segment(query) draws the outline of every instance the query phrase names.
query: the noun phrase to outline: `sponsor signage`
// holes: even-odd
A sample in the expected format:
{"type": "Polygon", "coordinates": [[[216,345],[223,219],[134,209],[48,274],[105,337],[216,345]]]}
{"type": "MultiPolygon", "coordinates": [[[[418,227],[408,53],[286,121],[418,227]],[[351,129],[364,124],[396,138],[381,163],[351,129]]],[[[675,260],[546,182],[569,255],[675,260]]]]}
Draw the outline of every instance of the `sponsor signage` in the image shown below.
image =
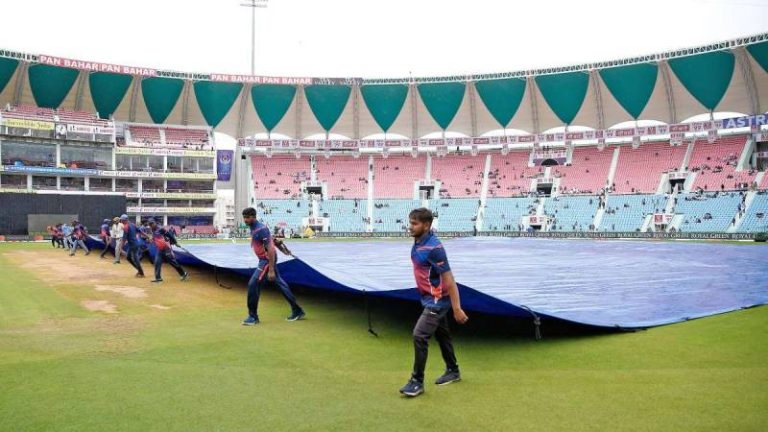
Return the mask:
{"type": "Polygon", "coordinates": [[[217,197],[215,193],[171,193],[167,192],[155,193],[141,192],[143,193],[134,192],[130,192],[125,194],[127,198],[159,199],[206,199],[215,200],[217,197]]]}
{"type": "Polygon", "coordinates": [[[217,212],[215,208],[205,208],[183,207],[127,207],[127,212],[135,214],[139,213],[160,214],[208,214],[217,212]]]}
{"type": "Polygon", "coordinates": [[[131,155],[143,155],[166,156],[193,157],[214,157],[215,153],[214,151],[196,150],[166,149],[140,148],[134,147],[116,147],[115,152],[116,154],[131,155]]]}
{"type": "Polygon", "coordinates": [[[36,120],[21,119],[11,118],[5,118],[2,120],[2,124],[7,127],[14,128],[31,129],[53,131],[56,125],[52,122],[36,120]]]}

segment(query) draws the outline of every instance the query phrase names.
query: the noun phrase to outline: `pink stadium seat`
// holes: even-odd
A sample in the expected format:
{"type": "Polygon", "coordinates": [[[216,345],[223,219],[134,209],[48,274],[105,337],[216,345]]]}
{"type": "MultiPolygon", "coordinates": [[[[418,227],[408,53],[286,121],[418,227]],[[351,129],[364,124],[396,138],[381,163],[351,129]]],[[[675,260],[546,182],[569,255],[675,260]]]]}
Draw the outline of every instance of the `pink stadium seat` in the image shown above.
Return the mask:
{"type": "Polygon", "coordinates": [[[130,126],[129,129],[131,136],[131,142],[130,144],[142,146],[160,146],[161,142],[159,128],[138,126],[130,126]]]}
{"type": "Polygon", "coordinates": [[[470,155],[454,155],[438,158],[433,156],[432,163],[432,178],[441,181],[440,198],[449,198],[479,197],[482,184],[482,179],[485,162],[485,153],[474,157],[470,155]]]}
{"type": "Polygon", "coordinates": [[[498,197],[510,197],[514,196],[525,195],[529,193],[532,178],[544,173],[544,167],[528,167],[529,151],[512,151],[505,156],[500,154],[493,154],[490,166],[488,196],[489,198],[498,197]]]}
{"type": "Polygon", "coordinates": [[[26,105],[20,105],[3,110],[3,116],[9,118],[49,121],[51,122],[56,121],[64,123],[69,123],[105,126],[109,123],[107,120],[99,119],[95,113],[84,111],[76,111],[60,108],[56,110],[48,108],[44,108],[26,105]]]}
{"type": "Polygon", "coordinates": [[[367,198],[368,158],[366,157],[355,158],[347,156],[329,158],[328,160],[322,157],[317,158],[318,180],[327,182],[328,187],[327,192],[330,197],[356,198],[367,198]]]}
{"type": "Polygon", "coordinates": [[[677,171],[683,162],[687,148],[685,144],[672,147],[668,141],[643,143],[638,149],[633,149],[629,146],[622,146],[620,151],[617,168],[614,178],[615,193],[654,193],[659,185],[661,174],[677,171]]]}
{"type": "Polygon", "coordinates": [[[301,183],[310,179],[310,162],[308,158],[297,159],[293,157],[277,156],[270,158],[263,157],[251,158],[252,173],[254,184],[255,199],[286,199],[296,197],[300,194],[301,183]]]}
{"type": "Polygon", "coordinates": [[[385,159],[381,157],[374,157],[374,196],[377,198],[413,198],[414,181],[425,179],[426,159],[422,157],[414,158],[410,156],[391,156],[385,159]]]}
{"type": "Polygon", "coordinates": [[[598,193],[599,189],[605,188],[613,156],[613,152],[609,147],[601,151],[596,147],[577,147],[574,148],[570,166],[557,166],[552,168],[552,175],[555,177],[560,177],[560,193],[598,193]]]}
{"type": "Polygon", "coordinates": [[[167,128],[165,131],[165,138],[167,146],[178,147],[191,146],[195,148],[202,146],[208,146],[209,138],[208,132],[204,130],[194,129],[167,128]]]}
{"type": "Polygon", "coordinates": [[[704,139],[699,139],[695,144],[687,170],[697,173],[692,189],[701,188],[709,191],[742,189],[744,184],[751,185],[756,175],[746,171],[736,172],[735,168],[742,151],[747,140],[747,136],[743,135],[723,137],[710,144],[704,139]]]}

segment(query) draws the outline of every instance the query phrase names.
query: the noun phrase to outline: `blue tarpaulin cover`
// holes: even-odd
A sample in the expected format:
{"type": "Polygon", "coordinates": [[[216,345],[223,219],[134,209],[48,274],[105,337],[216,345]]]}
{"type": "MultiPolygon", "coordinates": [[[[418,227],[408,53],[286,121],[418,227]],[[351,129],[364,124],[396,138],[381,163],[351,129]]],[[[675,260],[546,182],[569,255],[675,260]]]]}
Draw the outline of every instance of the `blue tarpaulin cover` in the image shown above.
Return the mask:
{"type": "MultiPolygon", "coordinates": [[[[624,241],[566,240],[473,237],[443,240],[450,264],[460,288],[463,309],[470,311],[525,317],[531,317],[526,307],[540,315],[589,325],[607,327],[638,328],[662,325],[768,303],[768,249],[760,246],[707,243],[624,241]]],[[[411,242],[373,240],[346,242],[287,242],[297,259],[278,255],[281,273],[288,283],[328,291],[365,292],[373,296],[418,300],[410,258],[411,242]]],[[[215,266],[245,275],[251,275],[258,262],[248,244],[194,244],[187,242],[184,246],[190,252],[176,251],[181,264],[215,266]]]]}

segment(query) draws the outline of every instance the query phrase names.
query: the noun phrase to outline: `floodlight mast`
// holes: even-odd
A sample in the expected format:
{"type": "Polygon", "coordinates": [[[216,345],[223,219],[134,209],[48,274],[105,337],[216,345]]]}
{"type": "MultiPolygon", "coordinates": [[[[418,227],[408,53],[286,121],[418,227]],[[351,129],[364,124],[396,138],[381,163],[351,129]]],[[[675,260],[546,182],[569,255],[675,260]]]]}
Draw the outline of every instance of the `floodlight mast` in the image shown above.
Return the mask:
{"type": "Polygon", "coordinates": [[[252,21],[252,25],[251,50],[251,75],[255,75],[255,53],[256,49],[255,45],[256,41],[255,30],[255,25],[256,9],[259,8],[266,9],[268,6],[268,0],[247,0],[239,6],[251,8],[252,21]]]}

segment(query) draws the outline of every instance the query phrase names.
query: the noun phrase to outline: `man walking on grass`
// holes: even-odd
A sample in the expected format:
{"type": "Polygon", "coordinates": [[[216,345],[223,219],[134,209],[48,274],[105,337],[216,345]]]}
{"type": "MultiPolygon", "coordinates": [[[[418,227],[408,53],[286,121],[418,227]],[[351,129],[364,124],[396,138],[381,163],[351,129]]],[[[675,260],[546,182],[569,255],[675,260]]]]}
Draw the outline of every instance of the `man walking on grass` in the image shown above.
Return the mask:
{"type": "Polygon", "coordinates": [[[468,317],[461,308],[458,289],[449,265],[443,245],[431,229],[434,214],[427,208],[414,209],[409,215],[411,236],[415,238],[411,256],[417,287],[424,309],[413,330],[413,336],[415,356],[413,370],[410,380],[400,391],[404,395],[414,397],[424,393],[424,374],[428,352],[428,340],[434,335],[439,345],[443,359],[446,364],[446,372],[436,380],[435,385],[446,385],[461,380],[460,374],[451,339],[448,323],[448,314],[452,309],[455,321],[462,325],[468,321],[468,317]]]}
{"type": "Polygon", "coordinates": [[[250,206],[242,211],[244,223],[249,226],[251,238],[251,246],[259,260],[258,267],[248,283],[247,303],[249,315],[241,324],[251,326],[259,323],[258,310],[258,303],[261,290],[271,283],[279,288],[291,307],[291,314],[285,320],[296,321],[305,317],[305,313],[296,300],[290,288],[280,275],[277,265],[276,247],[268,227],[256,219],[256,210],[250,206]]]}
{"type": "Polygon", "coordinates": [[[134,223],[130,222],[127,215],[123,214],[120,218],[120,221],[123,226],[124,235],[123,237],[128,247],[127,254],[127,258],[129,262],[137,271],[136,277],[141,278],[145,277],[140,259],[140,246],[138,237],[139,233],[139,229],[134,223]]]}

